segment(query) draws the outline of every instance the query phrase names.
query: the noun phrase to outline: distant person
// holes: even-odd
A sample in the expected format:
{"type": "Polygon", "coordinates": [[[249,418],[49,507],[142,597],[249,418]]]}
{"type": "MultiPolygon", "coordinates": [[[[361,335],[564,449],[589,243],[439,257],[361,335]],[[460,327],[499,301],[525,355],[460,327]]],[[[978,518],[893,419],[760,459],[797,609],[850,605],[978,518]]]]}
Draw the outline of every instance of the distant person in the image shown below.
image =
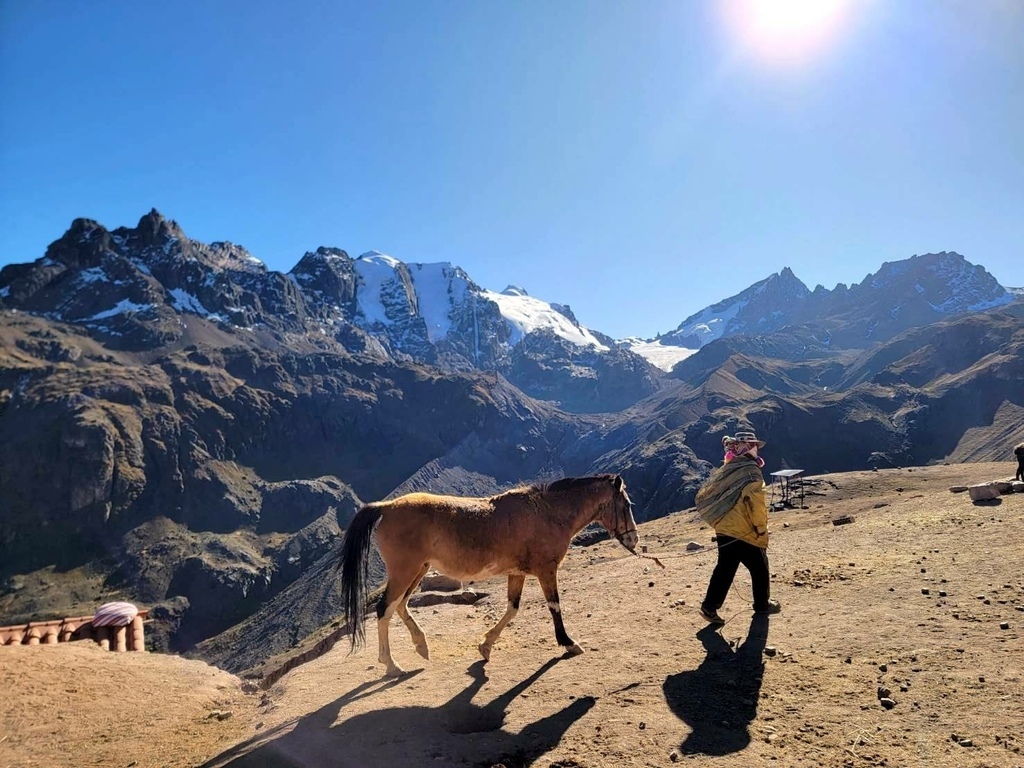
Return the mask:
{"type": "Polygon", "coordinates": [[[1014,447],[1014,453],[1018,461],[1018,467],[1014,479],[1024,481],[1024,442],[1023,442],[1014,447]]]}
{"type": "Polygon", "coordinates": [[[735,437],[723,437],[724,462],[698,491],[696,499],[698,513],[716,530],[718,559],[700,609],[702,615],[710,624],[723,625],[725,621],[718,612],[725,600],[739,565],[743,564],[751,574],[754,612],[761,615],[775,614],[781,611],[781,603],[770,598],[770,578],[767,554],[768,540],[768,517],[764,483],[761,470],[765,463],[757,452],[767,444],[751,432],[737,432],[735,437]]]}

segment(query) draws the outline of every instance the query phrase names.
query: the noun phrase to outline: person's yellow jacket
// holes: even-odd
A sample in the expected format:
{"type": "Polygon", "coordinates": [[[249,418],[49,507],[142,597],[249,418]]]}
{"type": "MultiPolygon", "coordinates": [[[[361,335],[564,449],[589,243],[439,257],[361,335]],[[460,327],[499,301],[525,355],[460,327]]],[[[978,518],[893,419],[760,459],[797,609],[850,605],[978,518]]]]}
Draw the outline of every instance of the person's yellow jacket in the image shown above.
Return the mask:
{"type": "Polygon", "coordinates": [[[737,502],[714,526],[716,533],[740,539],[761,548],[768,548],[768,518],[765,485],[763,481],[755,481],[744,486],[737,502]]]}

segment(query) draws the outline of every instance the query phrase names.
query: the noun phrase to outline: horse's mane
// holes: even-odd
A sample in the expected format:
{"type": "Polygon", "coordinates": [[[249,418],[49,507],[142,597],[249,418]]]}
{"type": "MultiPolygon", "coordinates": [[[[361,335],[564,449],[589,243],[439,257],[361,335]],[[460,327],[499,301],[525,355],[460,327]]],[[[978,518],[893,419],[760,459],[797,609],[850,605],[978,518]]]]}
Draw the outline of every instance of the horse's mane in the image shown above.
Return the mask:
{"type": "Polygon", "coordinates": [[[512,496],[537,496],[546,493],[568,491],[585,488],[596,483],[613,481],[617,476],[613,474],[603,474],[594,476],[576,477],[568,477],[545,483],[537,483],[515,487],[502,492],[491,498],[495,499],[512,496]]]}
{"type": "Polygon", "coordinates": [[[533,486],[538,492],[556,492],[579,489],[593,484],[599,482],[607,482],[614,481],[617,475],[611,474],[601,474],[601,475],[581,477],[570,477],[564,478],[545,484],[541,484],[533,486]]]}

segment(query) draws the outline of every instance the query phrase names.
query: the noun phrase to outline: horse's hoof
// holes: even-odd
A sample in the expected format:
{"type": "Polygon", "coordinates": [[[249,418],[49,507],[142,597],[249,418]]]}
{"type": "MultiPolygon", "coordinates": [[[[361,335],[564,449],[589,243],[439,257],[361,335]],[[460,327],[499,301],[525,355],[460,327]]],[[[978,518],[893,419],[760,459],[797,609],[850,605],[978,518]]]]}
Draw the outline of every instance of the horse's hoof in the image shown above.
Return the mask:
{"type": "Polygon", "coordinates": [[[481,643],[478,647],[479,652],[485,661],[489,661],[491,646],[486,643],[481,643]]]}
{"type": "Polygon", "coordinates": [[[580,655],[584,653],[584,649],[577,643],[575,643],[566,649],[565,654],[566,657],[571,657],[580,655]]]}
{"type": "Polygon", "coordinates": [[[425,643],[421,646],[416,646],[416,650],[419,655],[423,658],[429,661],[429,650],[425,643]]]}
{"type": "Polygon", "coordinates": [[[392,665],[387,668],[384,674],[385,678],[391,678],[400,677],[405,674],[405,670],[400,667],[396,665],[392,665]]]}

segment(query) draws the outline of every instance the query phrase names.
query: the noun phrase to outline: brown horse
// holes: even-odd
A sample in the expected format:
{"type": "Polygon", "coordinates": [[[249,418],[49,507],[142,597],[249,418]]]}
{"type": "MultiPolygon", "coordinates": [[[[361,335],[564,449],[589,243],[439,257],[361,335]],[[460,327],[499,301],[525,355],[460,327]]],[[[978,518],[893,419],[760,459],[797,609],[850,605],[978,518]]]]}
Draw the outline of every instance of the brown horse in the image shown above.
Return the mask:
{"type": "Polygon", "coordinates": [[[557,642],[573,655],[584,652],[566,633],[560,610],[556,571],[566,554],[572,537],[589,523],[597,521],[632,553],[639,541],[630,501],[621,476],[608,474],[581,478],[566,478],[547,484],[514,489],[492,497],[468,498],[412,493],[391,500],[368,504],[359,511],[346,531],[341,551],[342,591],[346,620],[353,625],[352,647],[365,640],[362,618],[369,575],[368,554],[375,524],[378,547],[387,570],[387,586],[377,605],[379,662],[386,665],[386,676],[396,676],[404,672],[391,657],[388,635],[389,620],[396,611],[408,628],[418,654],[429,660],[425,635],[407,609],[407,602],[430,567],[461,580],[508,574],[508,603],[506,613],[486,634],[478,649],[486,661],[498,636],[517,613],[526,575],[537,577],[552,615],[557,642]]]}

